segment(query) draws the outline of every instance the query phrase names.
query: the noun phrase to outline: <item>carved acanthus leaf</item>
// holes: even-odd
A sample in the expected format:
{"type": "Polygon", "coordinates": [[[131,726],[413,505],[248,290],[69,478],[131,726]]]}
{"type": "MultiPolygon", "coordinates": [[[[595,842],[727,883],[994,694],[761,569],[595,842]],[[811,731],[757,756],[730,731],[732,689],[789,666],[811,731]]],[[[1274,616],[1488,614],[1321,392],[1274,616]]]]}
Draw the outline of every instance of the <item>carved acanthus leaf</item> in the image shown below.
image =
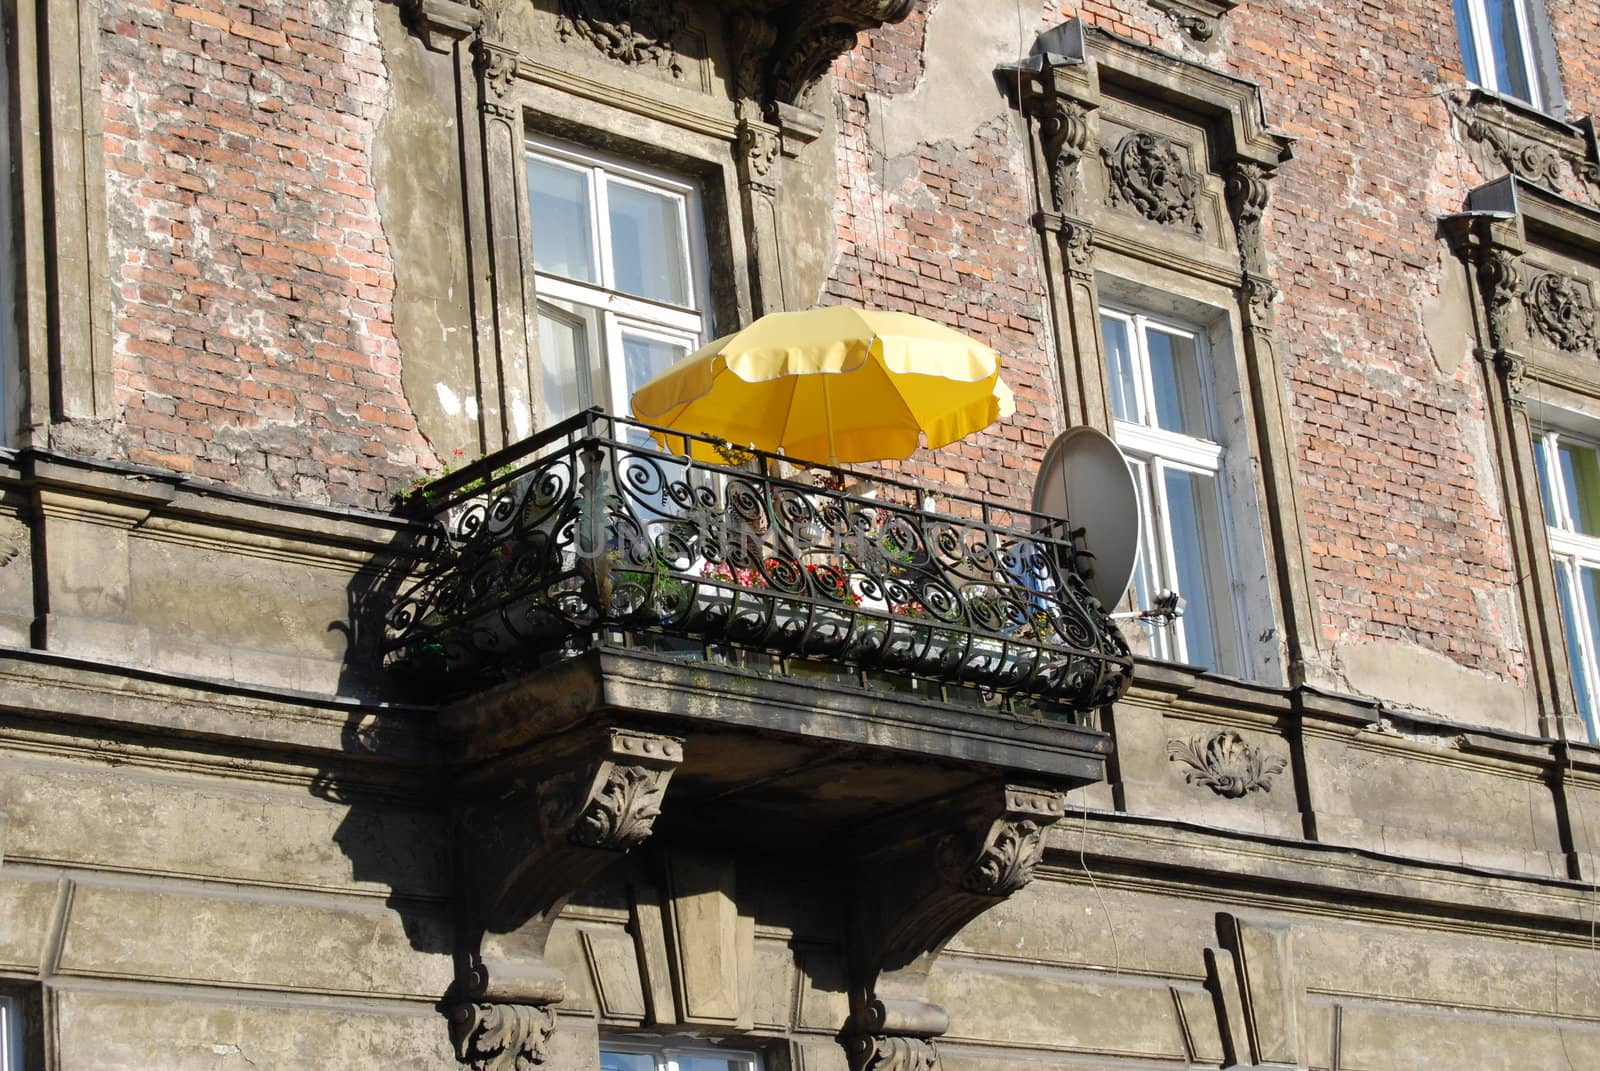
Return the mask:
{"type": "Polygon", "coordinates": [[[1221,730],[1209,735],[1197,735],[1186,741],[1174,739],[1168,741],[1169,761],[1181,761],[1189,767],[1184,776],[1187,783],[1205,785],[1224,798],[1239,798],[1253,791],[1270,792],[1272,778],[1287,767],[1284,759],[1269,756],[1261,749],[1246,742],[1237,731],[1221,730]]]}
{"type": "Polygon", "coordinates": [[[1521,297],[1529,325],[1554,346],[1566,352],[1592,352],[1596,345],[1596,313],[1588,286],[1567,276],[1553,272],[1544,272],[1534,277],[1527,285],[1521,297]]]}
{"type": "Polygon", "coordinates": [[[682,78],[685,72],[675,43],[689,24],[688,16],[680,0],[562,0],[556,30],[563,41],[575,37],[588,41],[610,59],[628,65],[652,64],[669,70],[674,78],[682,78]]]}
{"type": "Polygon", "coordinates": [[[1277,288],[1266,278],[1248,273],[1242,281],[1242,291],[1246,299],[1250,327],[1260,330],[1270,329],[1274,301],[1277,295],[1277,288]]]}
{"type": "Polygon", "coordinates": [[[1201,184],[1200,177],[1190,168],[1186,155],[1168,139],[1146,132],[1134,132],[1124,136],[1113,150],[1101,152],[1110,174],[1109,198],[1112,204],[1127,203],[1148,219],[1163,224],[1181,223],[1189,225],[1197,234],[1202,230],[1196,203],[1201,184]]]}
{"type": "Polygon", "coordinates": [[[515,50],[480,39],[473,46],[474,67],[484,87],[483,99],[487,107],[507,96],[515,82],[518,68],[517,54],[515,50]]]}
{"type": "Polygon", "coordinates": [[[738,133],[738,144],[747,166],[746,181],[761,188],[771,188],[771,174],[780,146],[779,134],[770,128],[753,124],[747,121],[740,125],[738,133]]]}
{"type": "Polygon", "coordinates": [[[612,764],[598,787],[591,795],[571,834],[572,841],[583,845],[624,850],[642,842],[649,836],[660,810],[671,771],[649,766],[612,764]]]}
{"type": "Polygon", "coordinates": [[[934,1041],[925,1037],[892,1036],[858,1036],[851,1039],[849,1053],[851,1071],[936,1071],[941,1066],[934,1041]]]}
{"type": "MultiPolygon", "coordinates": [[[[906,18],[916,5],[912,0],[741,0],[740,8],[775,28],[776,33],[747,35],[731,42],[740,76],[742,95],[767,105],[796,102],[807,88],[827,72],[836,58],[855,48],[858,33],[906,18]]],[[[740,33],[736,19],[729,22],[735,33],[740,33]]]]}
{"type": "Polygon", "coordinates": [[[1506,393],[1513,404],[1521,406],[1526,404],[1524,393],[1526,383],[1527,367],[1526,360],[1507,351],[1502,351],[1495,355],[1495,366],[1503,378],[1506,393]]]}
{"type": "Polygon", "coordinates": [[[526,1071],[545,1062],[547,1044],[556,1024],[555,1014],[549,1007],[534,1005],[483,1003],[460,1003],[451,1007],[449,1014],[450,1033],[458,1061],[469,1066],[475,1071],[526,1071]]]}

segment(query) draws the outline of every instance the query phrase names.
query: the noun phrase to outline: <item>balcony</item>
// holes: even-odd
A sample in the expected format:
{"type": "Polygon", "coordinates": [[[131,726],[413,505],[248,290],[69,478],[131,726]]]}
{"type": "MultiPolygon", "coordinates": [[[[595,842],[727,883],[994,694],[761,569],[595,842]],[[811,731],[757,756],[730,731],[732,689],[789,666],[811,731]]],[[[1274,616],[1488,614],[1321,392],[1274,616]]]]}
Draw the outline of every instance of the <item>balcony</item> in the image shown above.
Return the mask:
{"type": "Polygon", "coordinates": [[[386,663],[409,680],[450,695],[464,695],[595,649],[622,647],[672,658],[789,677],[812,677],[961,703],[1066,716],[1116,700],[1129,683],[1132,659],[1116,627],[1074,570],[1091,560],[1054,519],[976,499],[941,497],[937,507],[914,485],[826,468],[799,469],[785,459],[706,440],[730,463],[709,466],[657,448],[645,425],[591,411],[428,486],[415,500],[431,518],[433,536],[412,579],[387,616],[386,663]]]}

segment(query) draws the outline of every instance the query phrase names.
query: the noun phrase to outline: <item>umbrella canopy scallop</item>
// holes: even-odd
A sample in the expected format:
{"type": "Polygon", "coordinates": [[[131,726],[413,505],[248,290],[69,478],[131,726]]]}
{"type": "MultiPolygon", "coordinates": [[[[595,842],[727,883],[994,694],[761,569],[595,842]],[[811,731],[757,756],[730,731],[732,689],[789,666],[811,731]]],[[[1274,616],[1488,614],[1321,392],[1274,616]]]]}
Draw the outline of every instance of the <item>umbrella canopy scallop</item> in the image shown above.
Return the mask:
{"type": "MultiPolygon", "coordinates": [[[[907,458],[921,445],[938,448],[978,431],[1013,411],[1012,394],[999,377],[999,359],[992,349],[949,327],[907,313],[834,306],[805,311],[768,314],[742,330],[718,339],[676,363],[633,393],[631,409],[636,418],[672,430],[721,438],[737,446],[784,453],[792,458],[846,463],[907,458]]],[[[710,446],[689,440],[697,460],[723,460],[710,446]]],[[[661,446],[683,452],[684,440],[656,433],[661,446]]]]}

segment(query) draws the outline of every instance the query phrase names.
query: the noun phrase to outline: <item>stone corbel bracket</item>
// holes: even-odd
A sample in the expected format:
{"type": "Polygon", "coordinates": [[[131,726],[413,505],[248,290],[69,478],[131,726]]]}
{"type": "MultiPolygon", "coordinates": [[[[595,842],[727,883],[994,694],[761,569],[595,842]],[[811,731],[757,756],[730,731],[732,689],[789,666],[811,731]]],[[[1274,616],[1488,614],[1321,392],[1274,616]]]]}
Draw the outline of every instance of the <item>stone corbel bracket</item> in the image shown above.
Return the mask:
{"type": "Polygon", "coordinates": [[[607,726],[592,730],[563,745],[542,745],[535,757],[463,782],[456,816],[457,904],[456,982],[446,1002],[458,1058],[478,1071],[521,1068],[541,1062],[555,1019],[551,1006],[562,999],[565,987],[559,973],[544,961],[550,930],[567,899],[596,873],[650,836],[672,773],[683,759],[683,739],[623,727],[607,726]]]}
{"type": "Polygon", "coordinates": [[[444,53],[450,52],[454,44],[474,34],[482,23],[484,14],[474,6],[454,0],[398,0],[398,4],[407,22],[429,50],[444,53]]]}
{"type": "Polygon", "coordinates": [[[1015,785],[989,786],[944,806],[922,813],[909,830],[906,821],[884,823],[865,832],[858,860],[852,929],[851,1019],[844,1033],[851,1071],[932,1071],[940,1065],[934,1039],[948,1028],[948,1012],[927,998],[929,970],[948,941],[968,923],[1027,884],[1043,856],[1045,830],[1065,814],[1066,796],[1062,790],[1015,785]]]}
{"type": "Polygon", "coordinates": [[[836,58],[854,48],[860,32],[905,19],[915,7],[914,0],[741,0],[730,21],[739,73],[737,91],[741,97],[757,101],[774,115],[779,104],[796,104],[808,87],[825,74],[836,58]]]}
{"type": "Polygon", "coordinates": [[[1239,4],[1240,0],[1151,0],[1151,5],[1171,16],[1181,30],[1195,42],[1205,43],[1212,41],[1216,34],[1223,16],[1239,4]]]}

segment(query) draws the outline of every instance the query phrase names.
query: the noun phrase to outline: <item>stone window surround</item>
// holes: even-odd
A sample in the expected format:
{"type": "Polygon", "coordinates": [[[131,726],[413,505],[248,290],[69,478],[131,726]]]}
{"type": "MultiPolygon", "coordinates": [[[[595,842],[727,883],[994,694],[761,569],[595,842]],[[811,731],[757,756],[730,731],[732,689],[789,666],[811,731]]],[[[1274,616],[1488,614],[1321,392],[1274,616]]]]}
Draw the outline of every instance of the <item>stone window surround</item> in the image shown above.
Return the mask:
{"type": "MultiPolygon", "coordinates": [[[[1546,276],[1564,277],[1558,259],[1600,269],[1600,210],[1578,203],[1510,173],[1469,193],[1465,211],[1441,219],[1441,229],[1469,280],[1474,351],[1479,366],[1492,454],[1499,482],[1528,655],[1529,688],[1538,708],[1542,735],[1585,742],[1588,735],[1578,715],[1569,674],[1565,632],[1561,622],[1550,542],[1541,504],[1533,442],[1539,428],[1600,417],[1600,379],[1586,367],[1600,355],[1591,329],[1587,338],[1567,338],[1563,347],[1560,325],[1539,326],[1534,283],[1546,276]]],[[[1570,280],[1595,303],[1593,282],[1570,280]]]]}
{"type": "Polygon", "coordinates": [[[456,114],[460,117],[468,253],[473,278],[483,281],[471,293],[474,367],[457,369],[456,381],[477,385],[478,450],[490,454],[533,431],[533,383],[538,366],[535,281],[527,201],[524,140],[530,136],[563,141],[676,173],[701,184],[711,283],[708,336],[785,307],[786,267],[780,235],[779,184],[790,161],[821,136],[825,120],[795,103],[837,56],[855,45],[857,31],[906,17],[912,0],[777,0],[731,5],[722,13],[734,27],[740,52],[727,75],[730,93],[693,102],[594,79],[511,45],[500,29],[507,0],[397,0],[407,23],[429,51],[449,56],[456,70],[456,114]]]}
{"type": "Polygon", "coordinates": [[[0,8],[7,29],[5,63],[11,160],[11,247],[6,253],[14,267],[3,309],[5,342],[16,364],[6,370],[5,413],[0,415],[0,445],[49,446],[52,425],[63,422],[107,422],[114,416],[105,176],[100,88],[98,5],[68,0],[5,0],[0,8]]]}
{"type": "MultiPolygon", "coordinates": [[[[1109,391],[1098,313],[1102,286],[1136,283],[1148,293],[1199,289],[1239,333],[1239,391],[1248,414],[1250,454],[1263,460],[1255,494],[1261,505],[1263,560],[1269,564],[1289,683],[1298,685],[1321,658],[1317,617],[1301,520],[1288,410],[1276,355],[1272,284],[1261,233],[1273,172],[1290,157],[1290,139],[1268,129],[1258,86],[1094,28],[1069,23],[1047,35],[1050,52],[996,72],[997,83],[1027,118],[1050,312],[1056,336],[1064,422],[1111,430],[1109,391]],[[1137,228],[1091,220],[1098,208],[1085,202],[1082,161],[1097,150],[1109,160],[1124,149],[1100,144],[1100,118],[1132,98],[1151,110],[1203,128],[1211,151],[1191,179],[1203,190],[1222,186],[1227,208],[1226,243],[1238,254],[1227,263],[1189,253],[1183,241],[1156,242],[1137,228]]],[[[1198,234],[1204,228],[1194,209],[1156,204],[1140,209],[1148,220],[1163,219],[1170,233],[1198,234]]],[[[1182,185],[1157,197],[1187,198],[1182,185]]]]}
{"type": "MultiPolygon", "coordinates": [[[[1518,17],[1527,21],[1523,29],[1526,39],[1514,43],[1522,55],[1537,100],[1525,101],[1508,93],[1502,86],[1484,87],[1487,91],[1551,116],[1559,117],[1565,114],[1566,107],[1559,72],[1559,63],[1553,35],[1543,0],[1513,0],[1518,17]]],[[[1457,34],[1470,36],[1480,57],[1480,76],[1483,72],[1481,54],[1494,38],[1494,29],[1488,25],[1484,0],[1464,0],[1471,26],[1457,25],[1457,34]]],[[[1488,78],[1498,81],[1498,74],[1489,70],[1488,78]]],[[[1466,58],[1463,50],[1462,59],[1464,65],[1466,58]]]]}

